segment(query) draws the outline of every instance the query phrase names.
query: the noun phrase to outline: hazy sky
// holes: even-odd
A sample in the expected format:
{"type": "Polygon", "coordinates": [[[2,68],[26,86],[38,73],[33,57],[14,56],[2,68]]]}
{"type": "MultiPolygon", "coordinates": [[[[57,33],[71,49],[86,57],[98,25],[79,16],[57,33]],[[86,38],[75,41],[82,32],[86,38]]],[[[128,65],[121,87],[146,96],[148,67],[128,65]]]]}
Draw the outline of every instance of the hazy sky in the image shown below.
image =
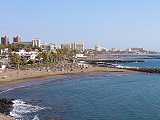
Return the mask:
{"type": "Polygon", "coordinates": [[[77,41],[83,40],[86,44],[87,47],[92,47],[96,44],[102,45],[107,48],[118,47],[118,48],[137,47],[141,47],[148,48],[156,50],[160,50],[160,0],[0,0],[0,27],[1,35],[7,34],[11,37],[19,33],[27,42],[33,38],[37,37],[47,42],[62,43],[62,42],[77,41]]]}

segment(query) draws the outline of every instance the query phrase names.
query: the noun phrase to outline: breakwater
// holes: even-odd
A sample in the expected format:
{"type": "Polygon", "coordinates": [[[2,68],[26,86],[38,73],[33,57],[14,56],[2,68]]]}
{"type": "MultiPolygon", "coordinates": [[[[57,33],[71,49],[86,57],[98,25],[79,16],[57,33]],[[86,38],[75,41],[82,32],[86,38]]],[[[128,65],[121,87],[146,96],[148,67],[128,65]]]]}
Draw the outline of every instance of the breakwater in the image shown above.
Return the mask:
{"type": "Polygon", "coordinates": [[[119,59],[115,60],[116,59],[112,60],[108,60],[104,59],[105,60],[102,59],[100,60],[83,60],[89,64],[109,64],[107,63],[114,64],[123,63],[127,63],[140,62],[144,62],[144,60],[117,60],[119,59]]]}
{"type": "Polygon", "coordinates": [[[108,67],[122,69],[130,70],[139,72],[154,73],[160,73],[160,67],[155,66],[145,67],[146,66],[142,67],[144,66],[140,67],[134,67],[124,66],[120,64],[130,63],[134,63],[138,64],[138,63],[140,64],[145,62],[147,61],[141,60],[90,60],[88,61],[84,61],[88,63],[88,64],[95,65],[101,67],[108,67]]]}
{"type": "Polygon", "coordinates": [[[141,72],[152,73],[160,73],[160,68],[146,68],[132,67],[124,67],[119,69],[125,69],[135,71],[141,72]]]}

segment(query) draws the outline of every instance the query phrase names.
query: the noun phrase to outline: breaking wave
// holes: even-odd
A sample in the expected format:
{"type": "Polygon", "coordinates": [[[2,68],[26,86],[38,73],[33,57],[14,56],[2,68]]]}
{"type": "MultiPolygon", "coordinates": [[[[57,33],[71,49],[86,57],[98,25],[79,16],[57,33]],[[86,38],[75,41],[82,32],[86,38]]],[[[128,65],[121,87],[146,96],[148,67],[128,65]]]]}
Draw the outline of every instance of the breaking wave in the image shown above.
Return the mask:
{"type": "MultiPolygon", "coordinates": [[[[44,107],[34,106],[30,104],[28,104],[25,102],[21,100],[14,100],[12,101],[13,103],[13,108],[11,112],[10,111],[10,116],[14,117],[16,120],[26,120],[25,116],[26,117],[28,114],[32,113],[35,113],[41,110],[43,110],[46,108],[44,107]]],[[[30,119],[33,120],[39,120],[38,116],[36,115],[35,114],[34,118],[30,119]]]]}

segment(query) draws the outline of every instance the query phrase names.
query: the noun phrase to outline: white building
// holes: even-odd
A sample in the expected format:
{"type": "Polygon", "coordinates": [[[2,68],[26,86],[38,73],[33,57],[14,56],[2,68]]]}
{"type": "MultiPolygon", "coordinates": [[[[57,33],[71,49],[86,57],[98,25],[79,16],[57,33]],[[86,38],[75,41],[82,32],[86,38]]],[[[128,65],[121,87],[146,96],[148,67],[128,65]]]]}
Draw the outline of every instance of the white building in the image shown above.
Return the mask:
{"type": "Polygon", "coordinates": [[[95,47],[95,51],[101,52],[102,51],[107,51],[106,48],[102,47],[103,46],[96,45],[95,47]]]}
{"type": "Polygon", "coordinates": [[[144,52],[145,51],[144,48],[128,48],[127,51],[132,52],[144,52]]]}
{"type": "Polygon", "coordinates": [[[41,45],[40,46],[43,51],[55,51],[56,49],[56,45],[51,43],[49,44],[41,43],[41,45]]]}
{"type": "Polygon", "coordinates": [[[89,67],[88,63],[87,65],[85,61],[79,61],[78,64],[78,66],[84,68],[88,68],[89,67]]]}
{"type": "Polygon", "coordinates": [[[61,44],[61,49],[71,49],[71,45],[68,43],[64,44],[61,44]]]}
{"type": "Polygon", "coordinates": [[[78,42],[80,43],[73,42],[75,43],[71,43],[71,49],[74,50],[84,51],[85,47],[84,49],[84,43],[82,42],[78,42]]]}
{"type": "Polygon", "coordinates": [[[36,38],[35,37],[32,41],[32,46],[35,47],[40,47],[41,45],[41,43],[40,39],[36,38]]]}
{"type": "Polygon", "coordinates": [[[61,49],[68,49],[75,50],[84,51],[85,47],[84,48],[84,43],[82,42],[76,42],[78,43],[75,42],[73,43],[71,43],[61,44],[61,49]]]}
{"type": "Polygon", "coordinates": [[[19,52],[12,52],[18,54],[19,56],[26,57],[28,61],[29,60],[34,60],[38,54],[38,52],[34,51],[26,52],[26,51],[22,49],[23,50],[19,50],[19,52]]]}
{"type": "Polygon", "coordinates": [[[57,47],[56,46],[55,44],[49,44],[49,51],[55,51],[57,47]]]}
{"type": "Polygon", "coordinates": [[[8,48],[3,48],[5,49],[1,49],[0,52],[1,55],[8,55],[9,53],[8,48]]]}
{"type": "Polygon", "coordinates": [[[85,58],[88,57],[83,55],[85,54],[76,54],[75,58],[85,58]]]}

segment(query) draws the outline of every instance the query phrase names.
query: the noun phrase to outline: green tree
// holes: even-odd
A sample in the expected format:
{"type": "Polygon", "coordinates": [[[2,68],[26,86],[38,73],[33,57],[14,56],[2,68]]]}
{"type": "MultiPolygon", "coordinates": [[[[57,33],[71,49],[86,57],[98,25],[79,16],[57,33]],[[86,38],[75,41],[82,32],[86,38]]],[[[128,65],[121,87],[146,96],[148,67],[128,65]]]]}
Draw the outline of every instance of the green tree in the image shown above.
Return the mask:
{"type": "Polygon", "coordinates": [[[13,54],[11,54],[10,59],[11,64],[15,65],[18,70],[19,70],[20,66],[21,62],[22,64],[21,56],[15,53],[13,54]]]}
{"type": "Polygon", "coordinates": [[[49,56],[48,52],[40,52],[37,57],[37,59],[41,62],[45,63],[49,62],[49,56]]]}

